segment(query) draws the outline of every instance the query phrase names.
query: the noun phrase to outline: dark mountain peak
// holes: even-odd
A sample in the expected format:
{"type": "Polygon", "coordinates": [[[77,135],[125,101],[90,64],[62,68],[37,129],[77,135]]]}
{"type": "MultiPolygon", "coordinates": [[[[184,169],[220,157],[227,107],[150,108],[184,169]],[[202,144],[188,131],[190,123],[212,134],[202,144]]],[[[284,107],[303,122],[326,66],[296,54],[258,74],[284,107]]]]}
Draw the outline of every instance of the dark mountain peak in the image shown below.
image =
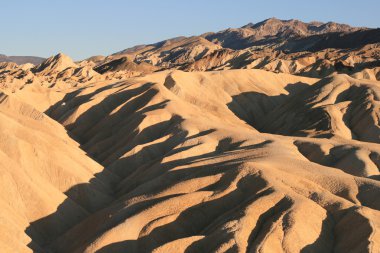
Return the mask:
{"type": "Polygon", "coordinates": [[[273,17],[260,22],[254,24],[250,23],[241,28],[248,28],[254,30],[258,30],[265,31],[271,35],[276,31],[282,33],[286,30],[293,30],[297,34],[311,35],[324,33],[335,32],[352,32],[366,28],[358,27],[352,27],[346,24],[342,24],[330,21],[326,23],[315,21],[308,23],[295,19],[283,20],[273,17]]]}
{"type": "Polygon", "coordinates": [[[284,20],[279,19],[275,17],[272,17],[257,23],[250,23],[242,27],[243,28],[247,28],[256,29],[261,27],[276,26],[281,25],[292,24],[303,23],[303,22],[296,19],[284,20]]]}
{"type": "Polygon", "coordinates": [[[158,47],[163,47],[182,40],[186,39],[188,37],[183,36],[179,36],[171,39],[161,41],[157,43],[152,44],[153,46],[158,47]]]}
{"type": "Polygon", "coordinates": [[[292,38],[302,38],[310,36],[327,34],[330,33],[349,33],[366,29],[368,28],[352,27],[345,24],[341,24],[333,22],[324,23],[315,21],[308,23],[295,19],[283,20],[273,17],[257,23],[250,23],[240,28],[228,29],[215,33],[209,33],[204,36],[205,38],[226,48],[237,49],[243,49],[255,45],[269,45],[275,43],[281,43],[292,38]]]}
{"type": "Polygon", "coordinates": [[[110,73],[108,72],[127,71],[136,71],[144,73],[149,73],[153,72],[157,70],[157,67],[155,67],[150,64],[144,62],[140,63],[136,63],[132,61],[127,57],[121,57],[119,58],[111,61],[94,68],[95,71],[101,74],[110,73]]]}
{"type": "Polygon", "coordinates": [[[308,23],[311,25],[318,26],[325,24],[323,22],[317,21],[312,21],[308,23]]]}

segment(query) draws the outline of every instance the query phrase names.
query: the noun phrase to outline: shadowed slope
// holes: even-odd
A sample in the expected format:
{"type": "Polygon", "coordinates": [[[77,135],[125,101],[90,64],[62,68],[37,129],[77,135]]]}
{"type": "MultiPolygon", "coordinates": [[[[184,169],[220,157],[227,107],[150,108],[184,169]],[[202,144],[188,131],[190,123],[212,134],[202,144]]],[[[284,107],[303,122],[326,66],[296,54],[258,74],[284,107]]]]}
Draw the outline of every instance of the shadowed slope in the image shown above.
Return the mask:
{"type": "Polygon", "coordinates": [[[258,129],[265,132],[276,133],[286,135],[311,136],[318,137],[329,137],[336,136],[342,138],[359,140],[369,142],[379,143],[380,137],[378,118],[379,110],[378,106],[379,96],[379,82],[374,82],[354,79],[344,75],[338,75],[324,79],[308,89],[301,94],[284,102],[263,119],[258,129]]]}

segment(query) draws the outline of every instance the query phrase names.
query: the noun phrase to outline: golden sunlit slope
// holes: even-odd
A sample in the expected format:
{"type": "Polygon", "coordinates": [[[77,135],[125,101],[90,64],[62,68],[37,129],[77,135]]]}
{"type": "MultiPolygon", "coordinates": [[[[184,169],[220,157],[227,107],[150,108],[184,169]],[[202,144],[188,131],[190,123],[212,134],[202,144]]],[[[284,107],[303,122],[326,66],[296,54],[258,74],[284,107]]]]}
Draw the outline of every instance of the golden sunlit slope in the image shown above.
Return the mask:
{"type": "Polygon", "coordinates": [[[59,235],[82,220],[101,206],[112,201],[111,191],[109,185],[112,180],[117,177],[106,171],[102,171],[102,167],[87,156],[67,134],[64,128],[39,111],[11,96],[0,93],[0,153],[1,183],[0,198],[1,206],[0,215],[2,224],[0,228],[0,247],[2,252],[31,252],[31,248],[38,252],[45,252],[41,249],[49,243],[52,237],[59,235]],[[35,221],[45,217],[49,217],[48,221],[36,227],[30,225],[35,221]]]}
{"type": "MultiPolygon", "coordinates": [[[[258,121],[258,117],[248,123],[252,115],[265,115],[282,103],[297,97],[304,91],[319,85],[318,80],[256,70],[240,70],[204,73],[164,72],[110,84],[96,84],[72,92],[47,110],[47,114],[65,126],[88,154],[105,167],[103,173],[115,175],[115,181],[102,192],[114,201],[101,201],[96,197],[97,208],[89,211],[85,219],[80,218],[73,227],[64,227],[61,233],[53,233],[45,240],[33,239],[34,245],[39,245],[42,252],[163,252],[376,252],[379,248],[380,203],[377,197],[380,190],[378,163],[380,164],[380,146],[375,143],[366,143],[344,139],[319,139],[262,134],[249,125],[258,121]]],[[[59,211],[32,221],[27,230],[39,230],[46,224],[51,224],[51,217],[62,219],[72,211],[63,204],[68,200],[62,200],[59,211]]],[[[93,188],[94,181],[90,181],[88,187],[93,188]]]]}

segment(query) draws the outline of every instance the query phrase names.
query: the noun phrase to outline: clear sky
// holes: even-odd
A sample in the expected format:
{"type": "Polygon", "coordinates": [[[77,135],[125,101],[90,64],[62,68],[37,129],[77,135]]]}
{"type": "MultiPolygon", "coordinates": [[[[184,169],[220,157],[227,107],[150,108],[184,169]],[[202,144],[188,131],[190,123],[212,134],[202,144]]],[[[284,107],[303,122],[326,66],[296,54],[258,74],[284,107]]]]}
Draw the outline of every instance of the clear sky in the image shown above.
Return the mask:
{"type": "Polygon", "coordinates": [[[239,27],[251,22],[258,22],[271,17],[276,17],[282,19],[290,19],[295,18],[304,21],[333,21],[357,26],[380,27],[380,0],[259,0],[138,0],[35,0],[0,0],[1,20],[0,53],[8,55],[32,55],[45,57],[62,52],[78,60],[94,55],[107,55],[138,44],[147,44],[182,35],[187,36],[200,34],[210,31],[217,31],[231,27],[239,27]]]}

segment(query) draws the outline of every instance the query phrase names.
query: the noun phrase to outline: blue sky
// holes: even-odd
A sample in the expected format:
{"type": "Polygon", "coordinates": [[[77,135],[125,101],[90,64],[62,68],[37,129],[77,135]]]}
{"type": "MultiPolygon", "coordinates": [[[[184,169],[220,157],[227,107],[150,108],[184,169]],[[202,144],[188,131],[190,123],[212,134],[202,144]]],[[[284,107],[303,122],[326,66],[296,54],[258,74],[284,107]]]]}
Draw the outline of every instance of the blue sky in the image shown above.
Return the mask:
{"type": "Polygon", "coordinates": [[[1,30],[0,53],[11,55],[33,55],[45,57],[62,52],[78,60],[94,55],[107,55],[138,44],[147,44],[182,35],[186,36],[199,34],[210,31],[217,31],[230,27],[239,27],[251,22],[258,22],[271,17],[286,19],[296,18],[305,21],[334,21],[357,26],[380,27],[380,0],[320,0],[316,1],[296,0],[250,0],[142,0],[138,1],[116,0],[26,0],[10,1],[0,0],[2,26],[1,30]]]}

